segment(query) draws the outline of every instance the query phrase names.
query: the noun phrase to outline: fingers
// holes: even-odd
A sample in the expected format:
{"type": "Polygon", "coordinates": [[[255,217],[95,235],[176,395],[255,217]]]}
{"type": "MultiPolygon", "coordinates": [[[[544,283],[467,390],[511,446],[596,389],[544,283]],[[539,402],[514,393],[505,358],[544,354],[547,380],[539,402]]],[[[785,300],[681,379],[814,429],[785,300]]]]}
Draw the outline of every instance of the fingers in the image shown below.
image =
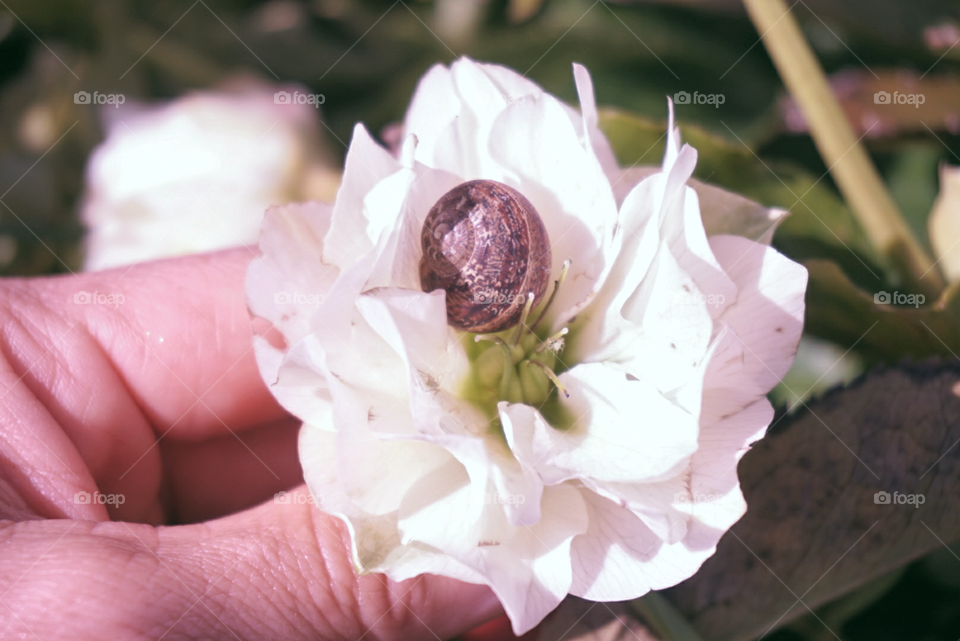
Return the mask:
{"type": "Polygon", "coordinates": [[[502,612],[489,589],[427,574],[397,584],[380,575],[355,576],[347,550],[347,531],[338,520],[295,500],[283,505],[272,503],[206,524],[157,529],[124,523],[26,522],[0,530],[0,542],[9,553],[0,558],[0,625],[7,630],[44,637],[81,638],[95,620],[98,638],[123,638],[361,639],[446,639],[469,629],[502,612]]]}
{"type": "Polygon", "coordinates": [[[198,442],[166,440],[161,443],[167,484],[170,523],[192,523],[220,517],[266,501],[279,492],[303,483],[302,472],[297,453],[297,440],[300,424],[299,420],[290,419],[247,430],[236,435],[228,434],[198,442]]]}
{"type": "Polygon", "coordinates": [[[169,429],[171,437],[194,439],[276,420],[284,415],[262,382],[253,356],[251,322],[245,303],[244,286],[245,271],[255,252],[249,248],[238,249],[146,263],[130,267],[32,282],[43,284],[44,300],[51,309],[81,321],[102,348],[151,424],[162,433],[169,429]]]}
{"type": "MultiPolygon", "coordinates": [[[[160,455],[165,444],[227,436],[243,449],[233,457],[237,471],[264,466],[254,449],[243,445],[243,431],[286,418],[260,378],[253,355],[251,324],[244,300],[242,280],[253,251],[241,248],[218,253],[149,263],[129,268],[73,276],[2,281],[0,290],[0,456],[18,464],[0,469],[0,491],[24,498],[26,508],[41,516],[104,519],[108,513],[103,505],[76,503],[75,492],[125,497],[123,503],[110,509],[115,518],[156,523],[163,519],[160,502],[165,462],[160,455]]],[[[269,495],[273,482],[248,492],[233,492],[231,505],[246,506],[269,495]]],[[[10,517],[22,507],[0,497],[2,513],[10,517]]],[[[273,470],[268,478],[293,483],[298,477],[273,470]]],[[[220,456],[219,470],[232,469],[229,461],[220,456]]],[[[175,462],[167,471],[186,469],[175,462]]],[[[208,507],[217,497],[205,497],[208,507]]],[[[289,448],[287,460],[296,454],[289,448]]]]}

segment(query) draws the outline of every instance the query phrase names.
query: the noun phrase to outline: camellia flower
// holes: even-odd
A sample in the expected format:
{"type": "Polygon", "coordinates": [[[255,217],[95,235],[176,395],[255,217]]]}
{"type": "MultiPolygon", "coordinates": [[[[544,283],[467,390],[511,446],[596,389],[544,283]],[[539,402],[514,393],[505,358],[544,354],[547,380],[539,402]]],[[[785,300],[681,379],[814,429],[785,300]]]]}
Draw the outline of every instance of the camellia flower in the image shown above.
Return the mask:
{"type": "MultiPolygon", "coordinates": [[[[284,340],[259,337],[255,345],[261,372],[280,402],[301,420],[300,456],[307,484],[321,506],[349,526],[357,570],[385,573],[396,581],[430,572],[492,587],[520,635],[533,627],[568,594],[601,601],[627,600],[686,580],[714,552],[718,539],[747,509],[735,475],[738,458],[763,434],[774,413],[765,395],[789,369],[801,334],[806,271],[766,245],[735,235],[708,235],[704,226],[731,232],[734,217],[760,208],[715,188],[703,188],[718,200],[701,209],[697,192],[688,184],[697,156],[670,123],[663,166],[635,184],[623,184],[637,173],[621,170],[600,130],[590,77],[583,67],[574,66],[580,113],[508,69],[461,59],[448,68],[436,66],[421,80],[405,120],[405,138],[397,158],[378,145],[360,124],[355,128],[335,205],[308,203],[270,209],[261,232],[261,256],[249,267],[247,292],[250,310],[277,327],[284,340]],[[419,275],[422,226],[431,207],[452,188],[475,179],[497,181],[520,193],[539,213],[549,238],[556,295],[524,318],[543,318],[493,336],[480,336],[448,326],[445,291],[422,292],[419,275]]],[[[768,229],[779,213],[763,210],[768,229]]]]}
{"type": "Polygon", "coordinates": [[[103,110],[109,121],[107,138],[93,153],[87,167],[83,219],[87,227],[85,268],[92,271],[152,259],[211,250],[255,242],[266,207],[312,197],[323,198],[323,155],[317,130],[318,110],[309,104],[278,103],[275,98],[276,87],[257,85],[237,91],[199,91],[163,105],[150,107],[127,103],[121,108],[108,107],[103,110]]]}

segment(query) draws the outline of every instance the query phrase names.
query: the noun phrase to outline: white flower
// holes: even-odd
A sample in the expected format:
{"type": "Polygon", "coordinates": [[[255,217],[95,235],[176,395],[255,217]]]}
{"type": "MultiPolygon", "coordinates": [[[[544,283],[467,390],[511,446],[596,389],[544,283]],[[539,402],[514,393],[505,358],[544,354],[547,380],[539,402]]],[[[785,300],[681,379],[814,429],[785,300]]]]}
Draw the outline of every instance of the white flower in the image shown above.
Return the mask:
{"type": "MultiPolygon", "coordinates": [[[[406,118],[404,147],[396,159],[356,126],[336,204],[296,204],[268,211],[261,236],[262,256],[249,267],[247,290],[251,311],[279,328],[284,341],[257,338],[256,348],[262,374],[281,403],[304,422],[299,452],[307,483],[324,508],[349,524],[357,569],[403,579],[427,572],[490,585],[500,599],[519,635],[535,625],[569,593],[597,601],[624,600],[676,584],[694,573],[745,509],[735,465],[750,443],[761,437],[774,412],[764,396],[790,367],[801,334],[806,271],[767,246],[738,236],[706,236],[696,192],[688,185],[697,151],[680,143],[671,123],[663,167],[627,190],[618,183],[631,173],[620,170],[599,128],[591,81],[584,67],[574,66],[582,112],[570,108],[509,69],[462,59],[449,68],[434,66],[421,81],[406,118]],[[520,191],[540,212],[552,243],[553,278],[558,278],[565,258],[573,261],[538,339],[568,327],[565,349],[552,362],[570,398],[554,391],[532,403],[503,401],[487,367],[499,348],[447,326],[444,291],[425,293],[419,287],[420,229],[430,207],[452,187],[477,177],[500,181],[520,191]]],[[[740,208],[744,200],[733,197],[725,207],[740,208]]]]}
{"type": "Polygon", "coordinates": [[[306,104],[275,104],[274,88],[258,86],[241,91],[197,92],[158,107],[146,108],[128,103],[120,110],[110,107],[103,111],[111,119],[107,138],[93,153],[88,164],[82,217],[87,228],[85,269],[94,270],[158,258],[217,249],[255,242],[266,207],[305,198],[305,182],[316,174],[310,163],[318,159],[317,108],[306,104]]]}

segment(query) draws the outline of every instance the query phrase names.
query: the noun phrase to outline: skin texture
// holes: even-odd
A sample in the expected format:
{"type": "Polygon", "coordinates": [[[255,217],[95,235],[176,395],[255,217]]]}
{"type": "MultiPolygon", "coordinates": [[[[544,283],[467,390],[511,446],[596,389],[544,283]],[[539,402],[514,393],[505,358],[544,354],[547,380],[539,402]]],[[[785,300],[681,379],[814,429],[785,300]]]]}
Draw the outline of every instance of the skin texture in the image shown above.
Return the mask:
{"type": "Polygon", "coordinates": [[[243,274],[255,251],[245,248],[82,275],[0,281],[0,629],[13,638],[68,639],[446,639],[503,612],[489,589],[426,574],[397,584],[380,575],[357,577],[350,563],[346,528],[308,503],[295,448],[298,423],[276,404],[259,375],[252,351],[252,326],[243,298],[243,274]],[[76,502],[75,494],[124,495],[122,506],[76,502]],[[95,294],[98,303],[76,304],[76,293],[95,294]],[[273,501],[275,492],[288,489],[287,504],[273,501]]]}

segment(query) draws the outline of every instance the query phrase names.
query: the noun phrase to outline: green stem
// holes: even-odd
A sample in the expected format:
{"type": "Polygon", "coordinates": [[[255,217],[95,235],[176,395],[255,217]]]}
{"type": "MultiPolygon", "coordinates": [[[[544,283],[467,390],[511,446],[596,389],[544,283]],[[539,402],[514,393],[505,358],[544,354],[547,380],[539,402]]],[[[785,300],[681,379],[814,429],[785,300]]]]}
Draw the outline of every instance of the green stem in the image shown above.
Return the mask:
{"type": "Polygon", "coordinates": [[[811,135],[845,199],[870,240],[900,271],[900,275],[929,295],[936,297],[944,287],[942,277],[931,258],[913,235],[864,148],[855,136],[830,88],[823,70],[803,36],[796,20],[783,0],[744,0],[745,6],[786,86],[804,114],[811,135]]]}

